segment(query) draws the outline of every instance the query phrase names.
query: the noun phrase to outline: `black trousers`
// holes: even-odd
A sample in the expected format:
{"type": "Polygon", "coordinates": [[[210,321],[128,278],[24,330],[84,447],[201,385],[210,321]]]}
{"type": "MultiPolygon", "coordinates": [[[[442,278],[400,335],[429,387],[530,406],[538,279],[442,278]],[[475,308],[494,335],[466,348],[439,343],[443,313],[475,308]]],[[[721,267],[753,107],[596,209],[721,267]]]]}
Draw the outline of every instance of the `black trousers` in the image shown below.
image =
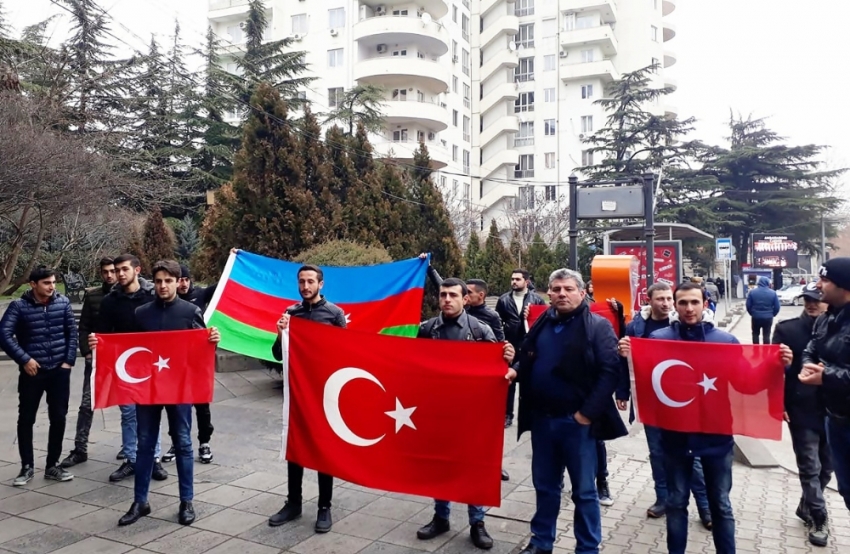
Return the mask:
{"type": "MultiPolygon", "coordinates": [[[[304,468],[297,464],[291,462],[287,462],[288,474],[288,494],[287,499],[289,503],[301,505],[302,501],[302,485],[304,472],[304,468]]],[[[318,505],[319,508],[331,508],[333,481],[333,476],[319,472],[318,477],[319,492],[318,505]]]]}
{"type": "Polygon", "coordinates": [[[753,341],[753,344],[759,344],[759,334],[762,333],[762,344],[770,344],[770,336],[773,320],[772,318],[752,318],[751,325],[753,341]]]}
{"type": "Polygon", "coordinates": [[[512,381],[509,386],[506,404],[506,417],[514,418],[514,410],[515,404],[516,390],[517,386],[516,381],[512,381]]]}
{"type": "Polygon", "coordinates": [[[197,419],[198,433],[198,439],[200,444],[209,443],[214,430],[211,419],[210,404],[194,404],[197,419]]]}
{"type": "Polygon", "coordinates": [[[48,370],[41,368],[34,377],[20,370],[18,386],[19,404],[17,427],[18,445],[22,466],[34,466],[33,437],[33,429],[42,396],[46,395],[48,410],[49,426],[46,468],[54,467],[59,461],[61,455],[70,395],[70,380],[71,370],[59,368],[48,370]]]}

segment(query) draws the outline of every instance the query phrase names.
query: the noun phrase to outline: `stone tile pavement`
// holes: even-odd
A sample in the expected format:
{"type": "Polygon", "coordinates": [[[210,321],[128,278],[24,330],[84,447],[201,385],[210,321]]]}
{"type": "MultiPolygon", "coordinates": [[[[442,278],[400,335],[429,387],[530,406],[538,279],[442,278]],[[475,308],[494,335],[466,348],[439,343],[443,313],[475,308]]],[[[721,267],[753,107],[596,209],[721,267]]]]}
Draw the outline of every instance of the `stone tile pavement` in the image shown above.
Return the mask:
{"type": "MultiPolygon", "coordinates": [[[[108,484],[107,475],[117,467],[115,456],[121,443],[118,409],[96,413],[89,461],[73,469],[77,478],[67,483],[47,482],[40,474],[24,489],[9,486],[20,467],[15,439],[17,367],[0,363],[0,554],[113,554],[136,553],[185,554],[415,554],[425,552],[452,554],[477,552],[469,541],[464,506],[454,509],[451,532],[431,542],[417,541],[415,531],[432,517],[432,500],[372,490],[339,481],[334,492],[334,529],[326,535],[315,535],[312,529],[318,491],[314,471],[305,474],[305,517],[284,527],[269,528],[265,519],[283,505],[286,492],[285,467],[279,460],[281,417],[280,382],[261,370],[217,375],[215,403],[213,407],[215,464],[195,466],[196,507],[200,517],[191,528],[176,524],[177,486],[173,464],[166,465],[172,474],[167,481],[152,483],[152,515],[129,527],[117,528],[117,521],[132,501],[132,482],[108,484]]],[[[818,552],[826,554],[850,553],[850,519],[836,492],[827,496],[833,518],[833,537],[828,548],[816,549],[806,543],[804,526],[792,515],[800,494],[796,477],[783,469],[761,470],[735,465],[733,503],[738,521],[738,551],[766,554],[818,552]]],[[[664,520],[646,520],[644,510],[654,499],[644,437],[638,424],[628,437],[609,443],[609,467],[614,506],[603,509],[603,553],[666,553],[664,520]]],[[[514,428],[505,432],[505,466],[512,480],[502,484],[503,504],[488,511],[487,526],[495,540],[495,554],[517,552],[528,540],[530,518],[534,511],[534,494],[530,477],[530,446],[527,435],[518,443],[514,428]]],[[[573,552],[570,502],[565,500],[558,524],[559,534],[556,553],[573,552]]],[[[692,514],[689,553],[714,552],[709,535],[692,514]]],[[[83,372],[75,370],[65,452],[71,448],[83,372]]],[[[42,406],[36,428],[37,467],[43,467],[47,435],[47,412],[42,406]]]]}

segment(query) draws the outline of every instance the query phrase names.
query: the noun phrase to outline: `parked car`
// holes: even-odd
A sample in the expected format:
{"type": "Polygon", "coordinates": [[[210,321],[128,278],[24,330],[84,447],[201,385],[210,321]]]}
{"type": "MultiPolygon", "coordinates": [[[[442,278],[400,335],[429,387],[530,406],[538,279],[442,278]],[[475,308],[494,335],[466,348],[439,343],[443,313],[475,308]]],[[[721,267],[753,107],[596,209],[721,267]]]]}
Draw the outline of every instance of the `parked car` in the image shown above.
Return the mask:
{"type": "Polygon", "coordinates": [[[803,304],[802,293],[804,287],[798,284],[790,284],[782,287],[777,293],[781,305],[790,305],[799,306],[803,304]]]}

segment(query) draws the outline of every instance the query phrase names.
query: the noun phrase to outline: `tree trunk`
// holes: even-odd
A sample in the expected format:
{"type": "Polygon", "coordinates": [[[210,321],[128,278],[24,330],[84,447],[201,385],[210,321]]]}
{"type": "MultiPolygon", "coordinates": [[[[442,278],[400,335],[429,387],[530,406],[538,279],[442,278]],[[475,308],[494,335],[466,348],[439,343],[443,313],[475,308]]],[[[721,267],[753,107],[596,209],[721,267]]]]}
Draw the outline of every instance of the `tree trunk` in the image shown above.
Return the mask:
{"type": "Polygon", "coordinates": [[[8,255],[0,268],[0,291],[10,284],[13,278],[14,271],[24,245],[26,233],[26,228],[29,224],[29,214],[33,206],[27,206],[23,208],[17,227],[17,234],[11,243],[10,251],[8,255]]]}
{"type": "MultiPolygon", "coordinates": [[[[2,295],[9,295],[16,291],[19,287],[27,282],[30,274],[33,270],[37,262],[43,240],[47,229],[43,218],[39,217],[39,229],[36,240],[36,244],[33,251],[32,256],[27,266],[19,277],[11,282],[11,272],[14,268],[14,264],[8,275],[4,278],[5,282],[0,281],[0,289],[8,285],[7,289],[3,291],[2,295]]],[[[15,265],[20,254],[20,247],[15,257],[15,265]]]]}

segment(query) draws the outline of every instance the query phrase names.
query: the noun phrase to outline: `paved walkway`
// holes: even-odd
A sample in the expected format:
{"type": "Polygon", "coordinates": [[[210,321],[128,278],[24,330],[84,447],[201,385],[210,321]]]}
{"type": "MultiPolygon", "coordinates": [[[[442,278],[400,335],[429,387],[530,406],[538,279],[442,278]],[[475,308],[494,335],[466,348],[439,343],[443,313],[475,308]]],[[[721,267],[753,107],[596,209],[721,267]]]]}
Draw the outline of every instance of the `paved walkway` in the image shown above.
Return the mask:
{"type": "MultiPolygon", "coordinates": [[[[196,466],[196,506],[200,517],[191,528],[176,524],[177,486],[173,463],[165,466],[173,473],[166,482],[153,482],[151,500],[154,513],[131,526],[118,529],[116,522],[132,501],[132,482],[109,484],[107,475],[117,467],[115,456],[121,443],[118,409],[96,413],[89,461],[75,469],[77,477],[69,483],[44,482],[40,474],[23,490],[8,486],[20,468],[15,439],[17,368],[4,362],[0,366],[0,553],[39,554],[115,554],[153,552],[165,554],[280,554],[413,554],[424,552],[455,554],[476,551],[469,541],[463,506],[452,514],[453,531],[434,541],[420,542],[414,531],[432,517],[430,499],[385,493],[338,481],[334,496],[334,529],[324,536],[312,532],[318,491],[313,471],[305,475],[305,518],[274,530],[266,525],[266,518],[282,506],[286,492],[285,466],[278,459],[281,422],[280,382],[261,370],[217,375],[216,401],[213,407],[215,464],[196,466]]],[[[834,554],[850,552],[850,518],[836,492],[827,495],[833,517],[833,537],[827,549],[808,546],[803,525],[792,515],[800,494],[796,476],[783,469],[757,470],[736,464],[734,471],[733,503],[738,521],[738,552],[801,554],[807,552],[834,554]]],[[[666,553],[664,520],[646,520],[644,510],[654,499],[645,442],[640,425],[634,425],[629,436],[609,444],[609,467],[614,506],[603,509],[603,553],[666,553]]],[[[517,444],[514,428],[505,433],[505,463],[512,480],[502,485],[503,505],[488,512],[487,525],[496,542],[493,553],[517,552],[526,543],[535,499],[530,480],[530,446],[527,435],[517,444]]],[[[710,537],[692,513],[689,553],[713,553],[710,537]]],[[[560,535],[555,552],[573,552],[570,505],[566,501],[558,525],[560,535]]],[[[47,413],[42,407],[36,429],[37,466],[43,467],[47,434],[47,413]]],[[[82,371],[74,371],[72,407],[79,404],[82,371]]],[[[65,454],[71,448],[76,409],[69,418],[65,454]]],[[[749,330],[748,322],[741,322],[738,329],[749,330]]]]}

